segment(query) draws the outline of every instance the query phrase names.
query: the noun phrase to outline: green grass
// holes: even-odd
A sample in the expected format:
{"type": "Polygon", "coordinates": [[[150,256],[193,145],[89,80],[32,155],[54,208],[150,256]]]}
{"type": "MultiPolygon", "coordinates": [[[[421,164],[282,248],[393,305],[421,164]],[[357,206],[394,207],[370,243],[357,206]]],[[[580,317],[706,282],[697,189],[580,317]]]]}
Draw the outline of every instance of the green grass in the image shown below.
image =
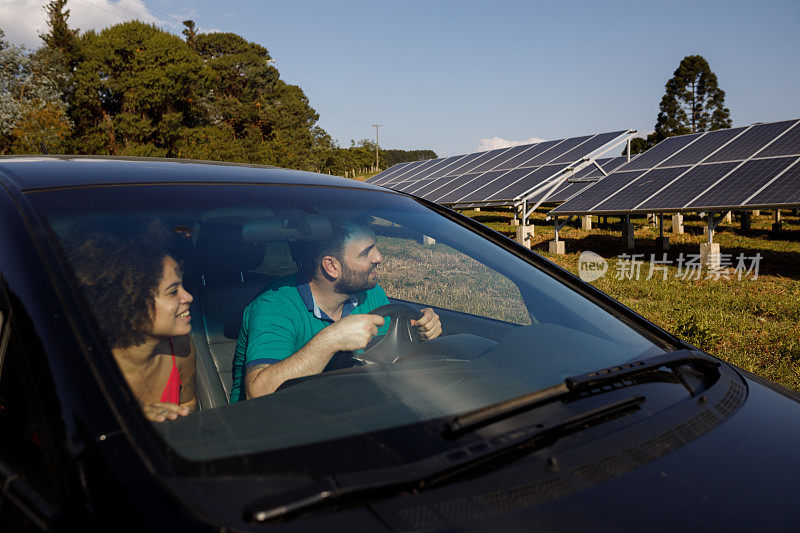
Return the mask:
{"type": "MultiPolygon", "coordinates": [[[[768,235],[773,221],[770,213],[754,218],[751,232],[746,235],[740,234],[738,222],[718,226],[714,239],[723,254],[733,254],[733,264],[739,253],[748,258],[761,253],[758,278],[689,280],[676,278],[677,266],[669,267],[667,280],[657,277],[646,280],[651,254],[662,255],[654,248],[658,230],[644,218],[634,219],[636,250],[628,253],[644,254],[643,275],[638,279],[617,279],[618,256],[623,253],[618,219],[608,228],[597,228],[586,232],[575,223],[560,232],[566,247],[566,255],[553,255],[548,252],[548,243],[554,236],[553,221],[546,221],[544,213],[535,213],[532,219],[535,228],[532,249],[577,275],[579,253],[587,250],[599,254],[608,261],[608,271],[594,285],[664,329],[724,360],[800,392],[800,216],[787,216],[792,211],[783,211],[783,234],[776,239],[768,235]]],[[[669,259],[674,265],[679,255],[698,254],[700,244],[708,239],[703,233],[704,221],[697,217],[685,216],[685,235],[664,234],[670,237],[669,259]]],[[[511,225],[511,210],[465,211],[466,215],[513,239],[515,226],[511,225]]],[[[665,217],[666,231],[670,229],[669,217],[665,217]]]]}

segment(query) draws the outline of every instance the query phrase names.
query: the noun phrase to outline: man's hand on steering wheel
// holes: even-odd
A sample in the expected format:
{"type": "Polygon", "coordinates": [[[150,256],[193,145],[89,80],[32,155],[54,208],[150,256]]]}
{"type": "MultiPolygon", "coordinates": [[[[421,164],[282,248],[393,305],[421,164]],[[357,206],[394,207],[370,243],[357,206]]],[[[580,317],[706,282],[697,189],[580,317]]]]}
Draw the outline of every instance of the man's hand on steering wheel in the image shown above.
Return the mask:
{"type": "Polygon", "coordinates": [[[435,339],[442,333],[442,329],[439,316],[434,312],[432,308],[422,309],[422,315],[419,319],[410,321],[411,325],[415,327],[420,338],[427,340],[435,339]]]}

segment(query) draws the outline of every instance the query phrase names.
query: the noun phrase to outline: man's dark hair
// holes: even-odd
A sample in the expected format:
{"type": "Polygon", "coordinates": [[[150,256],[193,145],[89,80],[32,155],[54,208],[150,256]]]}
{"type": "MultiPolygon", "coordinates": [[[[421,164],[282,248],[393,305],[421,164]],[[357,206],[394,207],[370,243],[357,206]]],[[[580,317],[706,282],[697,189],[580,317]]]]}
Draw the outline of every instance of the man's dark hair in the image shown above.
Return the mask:
{"type": "Polygon", "coordinates": [[[294,250],[293,254],[300,274],[309,280],[315,276],[319,265],[323,257],[331,256],[342,262],[344,249],[347,243],[355,236],[361,233],[373,234],[367,219],[357,219],[332,224],[330,237],[322,241],[298,241],[293,244],[294,250]]]}
{"type": "Polygon", "coordinates": [[[86,236],[69,249],[68,256],[82,292],[88,303],[92,313],[111,348],[126,348],[142,343],[145,338],[143,332],[152,319],[157,289],[162,276],[164,260],[169,254],[165,243],[166,239],[158,230],[152,227],[143,237],[125,240],[106,234],[97,233],[86,236]]]}

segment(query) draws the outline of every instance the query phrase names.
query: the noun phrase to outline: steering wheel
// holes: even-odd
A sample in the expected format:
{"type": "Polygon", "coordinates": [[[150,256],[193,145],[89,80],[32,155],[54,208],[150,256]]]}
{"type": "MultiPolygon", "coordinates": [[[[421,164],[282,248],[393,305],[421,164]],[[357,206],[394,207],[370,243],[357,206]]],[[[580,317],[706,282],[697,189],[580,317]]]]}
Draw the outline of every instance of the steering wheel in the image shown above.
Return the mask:
{"type": "Polygon", "coordinates": [[[389,328],[385,336],[373,338],[358,357],[367,362],[373,362],[395,364],[423,341],[411,324],[411,320],[417,320],[422,317],[422,312],[410,304],[404,303],[382,305],[369,313],[391,318],[389,328]]]}

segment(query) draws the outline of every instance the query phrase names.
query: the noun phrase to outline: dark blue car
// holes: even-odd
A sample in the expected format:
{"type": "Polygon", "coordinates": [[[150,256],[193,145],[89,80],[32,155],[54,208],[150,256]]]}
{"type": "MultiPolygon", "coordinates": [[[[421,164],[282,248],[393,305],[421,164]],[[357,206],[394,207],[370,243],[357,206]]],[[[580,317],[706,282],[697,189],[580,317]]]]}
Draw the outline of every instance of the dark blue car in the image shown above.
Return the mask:
{"type": "Polygon", "coordinates": [[[441,530],[798,530],[800,520],[796,479],[800,469],[800,408],[796,394],[714,358],[677,339],[588,284],[514,242],[450,210],[407,195],[345,179],[274,168],[188,161],[81,157],[9,157],[0,161],[0,530],[55,529],[386,531],[441,530]],[[389,332],[362,351],[337,354],[325,371],[288,379],[272,394],[231,403],[232,363],[246,305],[298,269],[298,254],[326,237],[337,221],[354,219],[368,225],[383,256],[377,277],[388,298],[389,332]],[[102,326],[109,320],[94,307],[73,251],[92,235],[138,240],[153,223],[166,230],[169,252],[180,266],[191,318],[181,308],[194,355],[194,374],[180,376],[194,385],[193,411],[159,422],[143,410],[138,388],[112,354],[113,343],[102,326]],[[421,308],[432,308],[441,320],[442,335],[423,342],[408,326],[421,308]]]}

